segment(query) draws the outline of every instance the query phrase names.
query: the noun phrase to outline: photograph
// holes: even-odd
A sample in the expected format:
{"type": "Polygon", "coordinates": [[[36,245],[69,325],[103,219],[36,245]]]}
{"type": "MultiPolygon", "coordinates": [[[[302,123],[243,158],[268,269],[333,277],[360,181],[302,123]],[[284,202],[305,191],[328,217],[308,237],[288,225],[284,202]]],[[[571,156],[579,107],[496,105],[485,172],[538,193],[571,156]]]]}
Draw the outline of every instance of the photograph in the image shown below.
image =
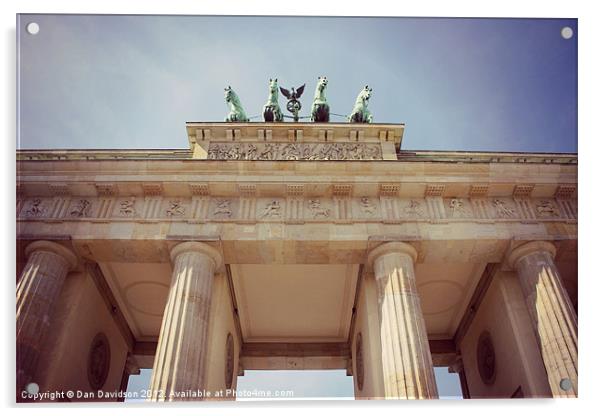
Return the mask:
{"type": "Polygon", "coordinates": [[[14,346],[16,366],[14,407],[27,407],[34,403],[111,403],[164,406],[164,402],[280,402],[338,400],[574,399],[578,397],[578,17],[424,17],[301,15],[203,15],[26,13],[16,13],[16,221],[15,225],[16,331],[14,346]]]}

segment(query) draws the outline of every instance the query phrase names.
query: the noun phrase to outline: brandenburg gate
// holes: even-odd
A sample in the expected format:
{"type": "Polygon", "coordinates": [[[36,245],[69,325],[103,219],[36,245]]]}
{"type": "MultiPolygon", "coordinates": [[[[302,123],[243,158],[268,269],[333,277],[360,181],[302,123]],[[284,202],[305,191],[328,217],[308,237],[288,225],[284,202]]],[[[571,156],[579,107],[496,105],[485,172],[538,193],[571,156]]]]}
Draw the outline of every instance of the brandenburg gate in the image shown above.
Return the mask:
{"type": "Polygon", "coordinates": [[[129,377],[141,368],[153,368],[149,400],[198,400],[194,392],[224,390],[226,399],[233,399],[238,377],[247,370],[310,369],[345,369],[353,378],[356,399],[437,399],[434,367],[443,366],[459,374],[465,398],[577,397],[577,154],[416,151],[401,150],[404,124],[312,122],[230,122],[186,124],[189,149],[165,150],[21,150],[17,152],[17,375],[17,401],[26,401],[31,382],[44,391],[90,391],[89,397],[63,397],[59,400],[119,400],[129,377]]]}

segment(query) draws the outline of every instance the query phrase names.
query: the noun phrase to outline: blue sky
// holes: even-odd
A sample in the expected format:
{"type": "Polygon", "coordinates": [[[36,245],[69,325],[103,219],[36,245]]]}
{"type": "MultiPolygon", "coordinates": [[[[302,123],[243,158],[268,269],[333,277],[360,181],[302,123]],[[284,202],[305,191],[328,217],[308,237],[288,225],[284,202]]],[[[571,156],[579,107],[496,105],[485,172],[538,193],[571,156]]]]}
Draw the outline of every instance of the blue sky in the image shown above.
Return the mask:
{"type": "MultiPolygon", "coordinates": [[[[354,396],[353,378],[346,375],[346,370],[336,370],[268,371],[246,370],[244,376],[238,377],[237,388],[243,398],[247,395],[253,399],[258,398],[251,396],[268,392],[273,396],[278,392],[292,392],[290,399],[307,398],[325,399],[330,398],[347,399],[352,400],[354,396]]],[[[462,395],[457,374],[448,372],[447,368],[436,367],[435,372],[440,398],[449,399],[460,399],[462,395]]],[[[127,390],[132,393],[148,389],[149,381],[152,373],[150,369],[142,369],[140,375],[130,377],[127,390]]],[[[131,399],[127,401],[144,401],[131,399]]]]}
{"type": "MultiPolygon", "coordinates": [[[[374,89],[370,105],[375,122],[407,124],[402,149],[555,152],[577,152],[577,19],[498,19],[381,18],[155,16],[21,15],[18,23],[18,148],[186,148],[185,121],[222,121],[228,112],[223,96],[223,88],[230,84],[240,97],[248,116],[259,115],[267,97],[268,78],[277,77],[284,88],[306,84],[301,115],[307,114],[319,75],[329,78],[327,96],[333,113],[348,114],[360,89],[367,84],[374,89]],[[41,25],[38,35],[28,35],[23,28],[32,20],[41,25]],[[561,28],[572,27],[574,35],[570,40],[561,37],[561,28]]],[[[352,395],[351,378],[339,373],[325,373],[316,385],[315,373],[301,376],[250,372],[240,380],[241,385],[274,386],[282,384],[283,375],[307,395],[311,386],[339,396],[352,395]]],[[[457,379],[440,385],[441,394],[457,395],[457,379]]],[[[438,379],[442,381],[446,370],[437,370],[438,379]]],[[[148,383],[148,371],[138,381],[148,383]]]]}
{"type": "Polygon", "coordinates": [[[186,148],[185,121],[222,121],[227,113],[222,89],[230,84],[240,96],[248,116],[259,115],[267,97],[267,79],[277,77],[281,86],[288,88],[306,83],[302,114],[308,114],[318,75],[329,77],[327,96],[333,113],[348,114],[360,89],[367,84],[374,88],[370,106],[376,122],[406,123],[403,149],[577,152],[577,19],[485,19],[262,17],[22,15],[19,28],[34,20],[41,26],[37,36],[21,31],[19,38],[19,148],[186,148]],[[564,26],[572,27],[575,36],[567,40],[559,34],[564,26]]]}

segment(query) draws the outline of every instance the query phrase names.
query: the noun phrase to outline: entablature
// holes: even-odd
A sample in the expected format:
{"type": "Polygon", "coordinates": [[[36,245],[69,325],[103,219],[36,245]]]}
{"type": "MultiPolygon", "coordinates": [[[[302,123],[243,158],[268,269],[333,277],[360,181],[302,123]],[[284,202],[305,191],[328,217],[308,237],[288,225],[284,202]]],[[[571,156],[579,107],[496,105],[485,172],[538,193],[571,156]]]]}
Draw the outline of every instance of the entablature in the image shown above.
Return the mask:
{"type": "Polygon", "coordinates": [[[259,142],[263,141],[288,142],[392,142],[398,150],[402,141],[405,125],[401,123],[368,123],[364,124],[300,122],[292,123],[268,123],[260,122],[242,123],[220,122],[186,122],[186,128],[191,150],[195,144],[211,141],[224,142],[259,142]]]}
{"type": "MultiPolygon", "coordinates": [[[[513,164],[577,165],[578,161],[577,153],[531,153],[509,152],[481,152],[397,150],[393,159],[404,162],[424,162],[458,164],[478,164],[489,163],[498,165],[513,164]]],[[[195,159],[195,163],[210,163],[209,158],[194,158],[193,150],[185,149],[38,149],[22,149],[17,151],[16,156],[17,161],[74,161],[78,160],[93,161],[166,161],[195,159]]],[[[311,159],[307,160],[297,159],[285,160],[289,163],[300,162],[310,163],[319,160],[324,162],[333,161],[329,159],[311,159]]],[[[241,159],[229,156],[222,159],[231,163],[241,159]]],[[[266,155],[264,159],[258,158],[253,160],[268,162],[274,158],[268,159],[266,155]]],[[[366,157],[367,161],[378,162],[375,158],[366,157]]],[[[252,160],[245,160],[246,163],[252,160]]]]}
{"type": "Polygon", "coordinates": [[[307,222],[362,223],[445,222],[545,222],[556,221],[577,222],[577,200],[552,192],[552,196],[486,196],[470,197],[446,196],[444,187],[439,195],[434,196],[427,190],[421,196],[406,196],[400,194],[398,188],[380,188],[380,194],[356,193],[351,185],[331,187],[319,193],[319,188],[310,186],[288,196],[283,188],[278,195],[259,193],[255,187],[239,188],[237,195],[216,195],[210,192],[211,186],[207,184],[208,193],[196,193],[196,189],[203,189],[203,184],[194,184],[181,195],[164,194],[163,187],[143,185],[144,194],[113,195],[104,193],[96,196],[79,195],[73,192],[41,195],[21,195],[17,197],[17,220],[22,221],[158,221],[203,223],[208,222],[240,222],[247,223],[264,222],[303,223],[307,222]]]}

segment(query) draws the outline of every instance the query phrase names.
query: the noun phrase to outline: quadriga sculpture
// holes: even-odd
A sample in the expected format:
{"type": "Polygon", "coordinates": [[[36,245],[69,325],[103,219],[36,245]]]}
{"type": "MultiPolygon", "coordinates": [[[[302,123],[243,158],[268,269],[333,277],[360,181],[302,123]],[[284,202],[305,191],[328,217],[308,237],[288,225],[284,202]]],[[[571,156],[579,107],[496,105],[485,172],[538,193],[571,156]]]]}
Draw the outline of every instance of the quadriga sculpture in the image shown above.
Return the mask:
{"type": "Polygon", "coordinates": [[[263,106],[263,117],[265,122],[283,122],[283,114],[280,108],[278,101],[278,87],[277,78],[273,80],[270,77],[269,86],[269,94],[267,103],[263,106]]]}
{"type": "Polygon", "coordinates": [[[373,117],[367,107],[368,106],[368,102],[371,96],[372,90],[367,84],[360,92],[357,98],[354,106],[351,113],[348,118],[351,123],[372,123],[373,117]]]}
{"type": "Polygon", "coordinates": [[[225,90],[225,99],[230,109],[230,112],[224,121],[228,122],[248,122],[249,120],[247,116],[237,95],[231,87],[232,86],[228,86],[225,90]]]}
{"type": "Polygon", "coordinates": [[[328,82],[326,77],[319,77],[312,106],[311,115],[311,122],[328,122],[330,114],[330,109],[326,99],[325,93],[328,82]]]}

